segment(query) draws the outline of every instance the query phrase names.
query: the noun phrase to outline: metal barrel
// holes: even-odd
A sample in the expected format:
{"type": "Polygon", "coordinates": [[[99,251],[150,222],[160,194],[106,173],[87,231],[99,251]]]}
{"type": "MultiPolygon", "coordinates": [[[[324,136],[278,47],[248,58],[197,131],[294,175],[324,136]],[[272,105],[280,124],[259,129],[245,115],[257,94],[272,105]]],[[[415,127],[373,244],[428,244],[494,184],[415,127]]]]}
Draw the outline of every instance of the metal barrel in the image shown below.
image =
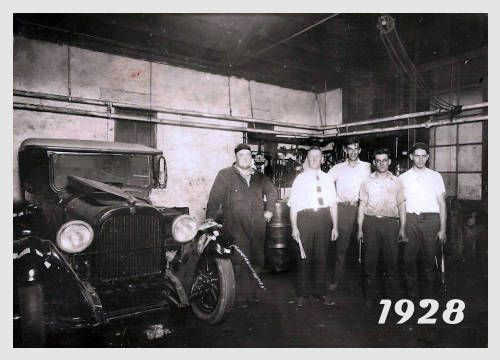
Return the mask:
{"type": "Polygon", "coordinates": [[[288,270],[290,262],[290,245],[291,235],[290,210],[285,200],[279,200],[276,204],[276,209],[271,222],[267,225],[266,232],[266,262],[271,271],[280,272],[288,270]]]}

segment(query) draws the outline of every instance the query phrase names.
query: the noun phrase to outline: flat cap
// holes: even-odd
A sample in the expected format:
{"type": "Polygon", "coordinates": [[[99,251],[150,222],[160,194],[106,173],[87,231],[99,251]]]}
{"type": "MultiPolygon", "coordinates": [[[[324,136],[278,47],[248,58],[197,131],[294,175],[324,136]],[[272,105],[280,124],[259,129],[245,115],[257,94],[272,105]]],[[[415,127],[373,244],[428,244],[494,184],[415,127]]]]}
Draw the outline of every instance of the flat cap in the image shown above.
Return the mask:
{"type": "Polygon", "coordinates": [[[420,142],[416,142],[411,149],[410,153],[414,153],[415,150],[420,149],[425,150],[428,154],[429,152],[429,147],[426,143],[420,142]]]}
{"type": "Polygon", "coordinates": [[[241,143],[237,145],[234,151],[235,153],[235,154],[242,150],[247,150],[251,151],[251,150],[250,146],[246,144],[241,143]]]}

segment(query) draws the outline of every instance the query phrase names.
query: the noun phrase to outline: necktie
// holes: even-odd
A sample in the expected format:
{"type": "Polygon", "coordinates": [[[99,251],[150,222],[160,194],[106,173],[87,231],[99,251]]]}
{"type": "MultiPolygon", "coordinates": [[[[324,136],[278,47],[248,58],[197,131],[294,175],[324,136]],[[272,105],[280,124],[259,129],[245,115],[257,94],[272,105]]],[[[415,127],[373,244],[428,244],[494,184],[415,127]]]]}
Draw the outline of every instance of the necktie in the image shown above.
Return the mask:
{"type": "Polygon", "coordinates": [[[317,184],[316,189],[318,198],[318,202],[319,206],[323,206],[324,204],[324,203],[321,191],[322,191],[321,186],[319,182],[320,181],[319,174],[316,175],[317,184]]]}

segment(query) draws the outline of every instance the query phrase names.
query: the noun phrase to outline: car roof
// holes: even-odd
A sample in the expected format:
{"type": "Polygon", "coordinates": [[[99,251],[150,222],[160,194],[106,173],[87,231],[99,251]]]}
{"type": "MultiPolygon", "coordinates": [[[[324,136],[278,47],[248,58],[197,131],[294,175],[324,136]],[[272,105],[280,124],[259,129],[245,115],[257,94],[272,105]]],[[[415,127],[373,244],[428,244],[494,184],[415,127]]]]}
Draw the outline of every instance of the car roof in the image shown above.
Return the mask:
{"type": "Polygon", "coordinates": [[[21,151],[28,147],[35,147],[50,150],[73,151],[92,152],[92,151],[116,153],[131,153],[154,154],[161,154],[163,151],[139,144],[90,140],[64,139],[34,138],[28,138],[21,143],[20,150],[21,151]]]}

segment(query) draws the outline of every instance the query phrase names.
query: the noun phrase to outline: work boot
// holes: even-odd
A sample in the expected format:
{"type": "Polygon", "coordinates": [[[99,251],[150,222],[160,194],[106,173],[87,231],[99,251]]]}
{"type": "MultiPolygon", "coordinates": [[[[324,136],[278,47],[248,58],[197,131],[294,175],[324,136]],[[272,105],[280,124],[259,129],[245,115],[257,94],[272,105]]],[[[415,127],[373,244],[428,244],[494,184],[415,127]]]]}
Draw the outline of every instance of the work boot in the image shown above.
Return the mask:
{"type": "Polygon", "coordinates": [[[329,294],[324,297],[324,299],[323,304],[327,306],[335,306],[336,304],[336,303],[332,294],[329,294]]]}
{"type": "Polygon", "coordinates": [[[328,291],[334,292],[337,288],[338,287],[337,284],[332,283],[328,285],[328,291]]]}
{"type": "Polygon", "coordinates": [[[244,310],[248,309],[249,305],[248,302],[239,302],[237,305],[238,308],[244,310]]]}
{"type": "Polygon", "coordinates": [[[252,303],[256,303],[257,304],[261,302],[261,298],[257,295],[255,293],[255,295],[251,297],[249,301],[252,303]]]}
{"type": "Polygon", "coordinates": [[[303,296],[299,296],[301,297],[298,297],[296,301],[296,305],[298,308],[302,308],[304,306],[305,302],[305,298],[303,296]]]}

